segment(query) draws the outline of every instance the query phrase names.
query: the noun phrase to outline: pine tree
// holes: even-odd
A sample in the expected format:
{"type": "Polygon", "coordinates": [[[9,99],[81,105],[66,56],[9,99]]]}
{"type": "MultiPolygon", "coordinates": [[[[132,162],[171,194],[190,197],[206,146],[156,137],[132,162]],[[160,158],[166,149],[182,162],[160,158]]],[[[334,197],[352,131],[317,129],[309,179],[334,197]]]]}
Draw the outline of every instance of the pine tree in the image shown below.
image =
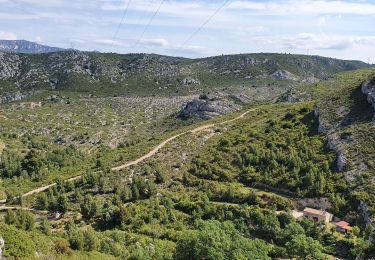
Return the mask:
{"type": "Polygon", "coordinates": [[[58,212],[62,213],[63,214],[67,212],[68,208],[68,201],[65,195],[60,195],[57,200],[57,208],[58,212]]]}
{"type": "Polygon", "coordinates": [[[45,193],[41,193],[37,198],[36,201],[36,208],[40,210],[44,210],[48,209],[48,198],[46,194],[45,193]]]}
{"type": "Polygon", "coordinates": [[[85,219],[90,220],[97,214],[97,205],[93,199],[92,196],[88,195],[86,195],[82,204],[80,205],[81,211],[82,214],[85,219]]]}
{"type": "Polygon", "coordinates": [[[8,209],[6,214],[5,215],[4,219],[5,223],[9,225],[13,225],[17,224],[17,220],[16,215],[13,210],[9,209],[8,209]]]}
{"type": "Polygon", "coordinates": [[[51,228],[47,218],[43,218],[40,224],[40,228],[39,226],[40,231],[46,235],[49,235],[50,234],[50,230],[51,228]]]}

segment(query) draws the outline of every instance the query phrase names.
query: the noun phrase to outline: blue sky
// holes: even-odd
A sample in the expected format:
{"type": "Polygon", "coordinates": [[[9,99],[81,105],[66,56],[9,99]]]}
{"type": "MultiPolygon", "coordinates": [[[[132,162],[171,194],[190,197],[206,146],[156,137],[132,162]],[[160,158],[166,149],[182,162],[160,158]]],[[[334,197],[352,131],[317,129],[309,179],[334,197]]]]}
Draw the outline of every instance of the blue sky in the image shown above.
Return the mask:
{"type": "Polygon", "coordinates": [[[214,1],[202,0],[130,0],[98,0],[0,0],[0,39],[26,39],[44,44],[62,47],[71,47],[83,50],[96,50],[104,52],[132,53],[137,52],[155,53],[191,57],[200,57],[224,54],[262,52],[275,52],[313,54],[348,59],[370,60],[375,63],[375,0],[343,1],[319,0],[289,0],[271,1],[249,0],[231,0],[196,34],[190,40],[186,41],[200,26],[227,1],[221,0],[214,1]],[[123,20],[124,11],[129,4],[128,12],[123,20]],[[159,12],[152,18],[159,6],[159,12]],[[115,36],[119,24],[121,24],[116,37],[115,36]]]}

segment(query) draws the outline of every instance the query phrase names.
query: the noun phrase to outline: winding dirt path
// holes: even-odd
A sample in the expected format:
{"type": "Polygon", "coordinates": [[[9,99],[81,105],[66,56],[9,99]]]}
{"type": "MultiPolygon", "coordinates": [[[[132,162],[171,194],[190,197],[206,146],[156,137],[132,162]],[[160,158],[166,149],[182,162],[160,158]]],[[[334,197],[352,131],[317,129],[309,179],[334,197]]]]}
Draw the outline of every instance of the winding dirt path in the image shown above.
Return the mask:
{"type": "MultiPolygon", "coordinates": [[[[158,145],[152,150],[146,154],[132,161],[126,162],[125,164],[111,168],[112,171],[119,171],[121,170],[137,164],[151,157],[156,154],[159,150],[172,141],[183,135],[191,133],[197,133],[211,128],[217,125],[221,125],[233,122],[240,119],[245,117],[249,113],[256,109],[251,109],[232,119],[215,124],[209,124],[197,127],[197,128],[175,135],[165,140],[158,145]]],[[[39,193],[44,191],[58,184],[57,183],[53,183],[48,185],[35,189],[22,195],[24,197],[39,193]]],[[[83,176],[79,176],[73,177],[64,181],[69,182],[74,181],[79,179],[83,176]]],[[[0,203],[5,204],[7,200],[0,200],[0,203]]],[[[0,206],[0,211],[3,206],[0,206]]]]}
{"type": "Polygon", "coordinates": [[[151,157],[156,154],[159,150],[172,141],[181,136],[190,133],[197,133],[207,129],[209,129],[217,125],[221,125],[229,123],[238,120],[242,118],[247,114],[253,111],[254,111],[254,109],[250,109],[237,117],[217,124],[209,124],[198,127],[192,130],[187,131],[173,136],[166,140],[161,143],[148,153],[137,159],[132,161],[130,161],[122,165],[115,167],[111,168],[112,171],[118,171],[129,167],[133,165],[135,165],[151,157]]]}
{"type": "Polygon", "coordinates": [[[179,134],[172,137],[166,140],[161,143],[148,153],[137,159],[132,161],[130,161],[122,165],[115,167],[111,168],[112,171],[118,171],[129,167],[133,165],[135,165],[151,157],[157,153],[160,149],[164,147],[164,146],[180,136],[181,136],[187,133],[188,132],[184,132],[184,133],[179,134]]]}
{"type": "MultiPolygon", "coordinates": [[[[52,184],[41,187],[33,190],[22,195],[22,197],[24,197],[29,196],[33,194],[42,192],[48,189],[53,186],[57,185],[57,183],[52,183],[52,184]]],[[[80,179],[81,179],[82,176],[77,176],[75,177],[70,178],[64,181],[68,182],[74,181],[80,179]]]]}

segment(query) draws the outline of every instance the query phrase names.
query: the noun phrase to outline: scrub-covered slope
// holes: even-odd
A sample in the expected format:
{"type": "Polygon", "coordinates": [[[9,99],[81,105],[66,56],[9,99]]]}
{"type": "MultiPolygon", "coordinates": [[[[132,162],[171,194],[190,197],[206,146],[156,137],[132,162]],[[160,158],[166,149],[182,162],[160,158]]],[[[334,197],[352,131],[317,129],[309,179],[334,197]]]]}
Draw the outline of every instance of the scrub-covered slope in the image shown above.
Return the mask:
{"type": "Polygon", "coordinates": [[[250,54],[222,56],[200,59],[189,59],[148,54],[105,54],[71,51],[65,52],[33,55],[9,53],[0,53],[0,93],[22,92],[33,90],[68,90],[106,95],[127,94],[159,95],[164,94],[175,95],[191,93],[201,93],[208,90],[225,91],[235,94],[248,91],[249,88],[286,86],[298,83],[309,83],[332,76],[336,72],[351,70],[366,67],[365,63],[358,61],[347,61],[315,56],[311,56],[280,54],[250,54]]]}

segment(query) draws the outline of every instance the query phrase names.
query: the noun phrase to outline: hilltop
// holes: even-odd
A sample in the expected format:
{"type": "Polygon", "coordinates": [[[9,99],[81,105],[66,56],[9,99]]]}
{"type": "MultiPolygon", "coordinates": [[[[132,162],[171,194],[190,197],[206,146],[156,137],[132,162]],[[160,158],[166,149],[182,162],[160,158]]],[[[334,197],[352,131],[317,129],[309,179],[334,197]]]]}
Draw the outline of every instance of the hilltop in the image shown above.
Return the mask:
{"type": "Polygon", "coordinates": [[[221,56],[199,59],[190,59],[149,54],[107,54],[71,51],[65,52],[28,55],[29,54],[0,53],[0,72],[1,88],[0,93],[15,91],[56,90],[92,93],[96,95],[171,95],[202,94],[202,92],[224,92],[236,94],[251,94],[251,89],[264,87],[273,88],[284,90],[291,85],[311,83],[326,79],[338,72],[357,69],[367,67],[365,63],[358,61],[349,61],[313,56],[281,54],[246,54],[221,56]]]}
{"type": "Polygon", "coordinates": [[[207,119],[230,112],[236,111],[245,105],[274,100],[291,90],[292,86],[309,85],[332,77],[335,73],[369,66],[361,61],[348,61],[315,56],[294,55],[286,54],[250,54],[228,55],[198,59],[191,59],[150,54],[130,54],[96,53],[72,51],[63,52],[40,54],[28,54],[0,53],[0,102],[9,102],[26,98],[40,102],[49,96],[61,95],[97,97],[101,98],[118,96],[135,97],[173,97],[186,96],[195,97],[180,104],[182,117],[194,116],[207,119]]]}

